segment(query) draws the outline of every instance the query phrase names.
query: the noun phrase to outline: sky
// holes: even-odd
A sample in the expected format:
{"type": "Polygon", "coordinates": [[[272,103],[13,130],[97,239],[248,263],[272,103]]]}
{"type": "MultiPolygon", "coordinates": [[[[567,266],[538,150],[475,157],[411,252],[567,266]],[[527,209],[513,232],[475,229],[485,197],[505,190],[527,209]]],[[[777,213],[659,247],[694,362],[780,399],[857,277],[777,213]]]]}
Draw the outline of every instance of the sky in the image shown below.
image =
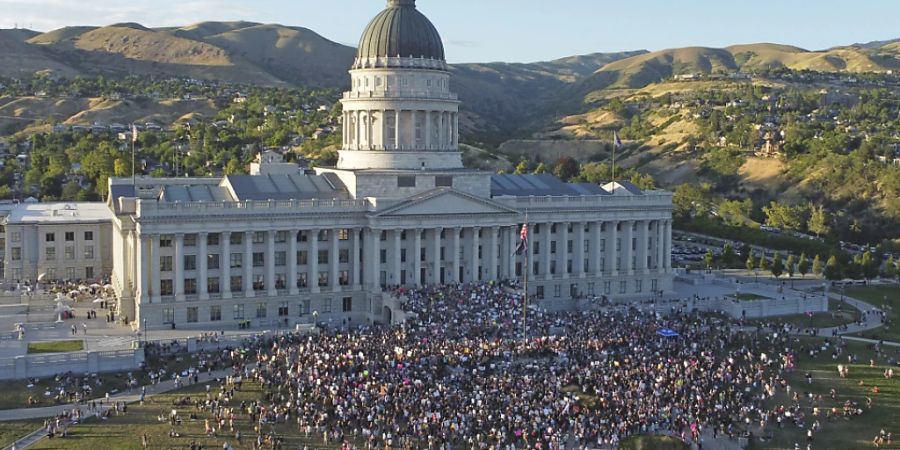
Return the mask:
{"type": "MultiPolygon", "coordinates": [[[[690,46],[720,47],[740,43],[775,42],[816,50],[853,43],[900,38],[900,0],[598,0],[417,0],[418,8],[429,17],[442,35],[449,62],[527,62],[549,60],[579,54],[645,49],[650,50],[690,46]]],[[[384,0],[0,0],[0,28],[22,27],[45,31],[71,25],[106,25],[119,22],[137,22],[149,27],[180,26],[203,21],[240,20],[307,27],[333,41],[355,46],[365,25],[385,6],[384,0]]]]}

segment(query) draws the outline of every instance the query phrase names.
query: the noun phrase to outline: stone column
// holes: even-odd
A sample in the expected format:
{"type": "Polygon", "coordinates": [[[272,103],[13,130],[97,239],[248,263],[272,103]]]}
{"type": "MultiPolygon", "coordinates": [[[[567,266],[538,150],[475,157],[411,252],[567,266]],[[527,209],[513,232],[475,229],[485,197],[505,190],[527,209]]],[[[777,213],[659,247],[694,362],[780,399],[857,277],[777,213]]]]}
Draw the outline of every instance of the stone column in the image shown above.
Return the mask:
{"type": "Polygon", "coordinates": [[[253,288],[253,236],[254,232],[250,231],[244,232],[244,254],[243,258],[244,262],[244,293],[247,298],[255,297],[255,292],[253,288]]]}
{"type": "Polygon", "coordinates": [[[177,233],[174,237],[174,252],[173,263],[175,271],[174,272],[174,286],[176,301],[185,301],[184,286],[184,241],[183,243],[184,233],[177,233]]]}
{"type": "Polygon", "coordinates": [[[670,219],[665,222],[665,229],[664,234],[665,242],[664,259],[666,271],[670,272],[672,268],[671,264],[672,242],[672,223],[670,219]]]}
{"type": "Polygon", "coordinates": [[[623,222],[624,230],[622,239],[623,251],[623,267],[625,268],[628,275],[634,275],[634,263],[633,265],[634,257],[634,221],[623,222]]]}
{"type": "Polygon", "coordinates": [[[307,283],[312,293],[320,293],[319,282],[319,270],[318,263],[319,241],[319,236],[320,230],[317,229],[307,230],[308,236],[308,255],[307,262],[308,266],[307,283]]]}
{"type": "Polygon", "coordinates": [[[589,269],[591,273],[596,274],[597,277],[601,277],[602,273],[600,262],[602,257],[602,252],[606,248],[601,247],[602,233],[602,221],[590,222],[591,240],[589,258],[589,269]]]}
{"type": "Polygon", "coordinates": [[[352,237],[351,259],[350,263],[351,279],[352,286],[354,291],[358,291],[361,289],[360,272],[360,230],[355,228],[351,229],[352,237]]]}
{"type": "Polygon", "coordinates": [[[575,230],[575,238],[573,243],[574,253],[573,270],[575,275],[579,278],[585,278],[584,262],[585,258],[585,228],[586,224],[583,222],[577,222],[574,224],[575,230]]]}
{"type": "Polygon", "coordinates": [[[417,140],[416,136],[417,120],[417,110],[410,110],[411,118],[411,123],[409,127],[411,134],[411,144],[410,149],[417,149],[417,140]]]}
{"type": "Polygon", "coordinates": [[[432,126],[431,113],[427,110],[423,113],[425,113],[425,147],[427,150],[431,150],[434,144],[432,141],[432,126]]]}
{"type": "Polygon", "coordinates": [[[436,228],[432,230],[432,249],[431,253],[432,265],[432,272],[431,283],[435,285],[440,284],[441,262],[441,238],[442,228],[436,228]]]}
{"type": "Polygon", "coordinates": [[[152,259],[151,256],[151,239],[142,234],[139,237],[140,247],[139,264],[140,278],[138,286],[139,286],[138,299],[139,304],[145,302],[150,302],[151,294],[150,288],[152,259]]]}
{"type": "Polygon", "coordinates": [[[372,257],[369,263],[370,270],[372,278],[372,289],[376,290],[380,290],[381,254],[380,256],[381,248],[381,244],[380,240],[381,234],[381,230],[376,229],[372,230],[373,236],[370,243],[372,248],[372,257]]]}
{"type": "MultiPolygon", "coordinates": [[[[619,222],[617,221],[610,221],[606,223],[607,228],[606,249],[606,261],[607,271],[613,277],[618,275],[617,261],[621,253],[619,248],[617,230],[619,222]]],[[[621,249],[624,250],[624,245],[621,249]]]]}
{"type": "Polygon", "coordinates": [[[460,257],[460,228],[455,226],[452,230],[453,235],[452,238],[452,258],[451,275],[448,280],[458,283],[462,280],[459,279],[460,257]]]}
{"type": "Polygon", "coordinates": [[[197,279],[199,296],[200,300],[209,300],[208,285],[208,232],[200,232],[197,237],[198,243],[198,253],[196,257],[198,265],[198,275],[197,279]]]}
{"type": "Polygon", "coordinates": [[[267,233],[266,245],[267,245],[265,258],[266,282],[267,294],[271,297],[277,296],[277,289],[275,283],[275,239],[276,231],[270,229],[267,233]]]}
{"type": "Polygon", "coordinates": [[[401,237],[402,231],[398,229],[393,229],[390,234],[391,240],[391,250],[389,254],[390,259],[389,270],[386,282],[390,285],[400,285],[401,283],[400,273],[402,269],[401,254],[401,237]]]}
{"type": "MultiPolygon", "coordinates": [[[[513,279],[517,278],[516,273],[516,269],[517,257],[514,253],[517,245],[517,239],[519,230],[517,225],[512,225],[514,226],[507,227],[505,233],[506,237],[505,238],[507,244],[504,253],[507,263],[507,275],[509,279],[513,279]]],[[[528,251],[532,251],[530,248],[528,251]]]]}
{"type": "Polygon", "coordinates": [[[340,284],[339,257],[339,236],[338,229],[333,229],[329,231],[330,237],[330,252],[329,256],[330,270],[329,277],[330,275],[330,284],[332,288],[332,292],[341,292],[342,288],[340,284]]]}
{"type": "Polygon", "coordinates": [[[231,232],[226,231],[221,233],[220,240],[221,249],[222,249],[220,257],[220,289],[223,299],[228,299],[232,298],[231,286],[230,281],[231,276],[230,265],[230,242],[231,232]]]}
{"type": "Polygon", "coordinates": [[[401,129],[400,125],[401,115],[401,110],[394,110],[395,116],[395,150],[399,150],[401,146],[401,137],[400,133],[401,129]]]}
{"type": "Polygon", "coordinates": [[[480,244],[479,239],[480,227],[472,227],[471,254],[471,258],[470,256],[471,266],[470,270],[471,276],[471,281],[474,282],[480,280],[480,265],[479,250],[480,244]]]}
{"type": "Polygon", "coordinates": [[[150,266],[152,269],[152,285],[151,289],[152,303],[160,303],[161,299],[161,289],[160,266],[160,234],[153,234],[151,237],[151,258],[150,266]]]}
{"type": "Polygon", "coordinates": [[[649,221],[646,220],[638,222],[638,235],[637,270],[641,273],[645,274],[649,273],[648,266],[649,229],[649,221]]]}
{"type": "Polygon", "coordinates": [[[490,228],[490,232],[487,259],[487,263],[488,267],[486,272],[488,280],[499,280],[498,271],[498,257],[499,245],[498,241],[499,237],[499,228],[495,226],[490,228]]]}
{"type": "Polygon", "coordinates": [[[665,247],[665,241],[664,232],[665,226],[662,220],[655,221],[656,232],[656,269],[658,273],[665,273],[664,251],[665,247]]]}
{"type": "Polygon", "coordinates": [[[453,124],[454,122],[452,133],[452,148],[458,148],[459,130],[459,112],[453,114],[453,124]]]}
{"type": "Polygon", "coordinates": [[[569,279],[568,266],[568,247],[569,235],[568,228],[570,224],[569,222],[564,222],[559,224],[558,223],[559,238],[557,246],[558,265],[557,269],[562,275],[563,279],[569,279]]]}
{"type": "Polygon", "coordinates": [[[287,282],[289,295],[294,296],[298,294],[299,290],[297,286],[298,271],[297,262],[297,230],[289,230],[287,233],[288,247],[286,259],[288,267],[287,282]]]}
{"type": "Polygon", "coordinates": [[[553,278],[553,275],[550,270],[552,254],[551,253],[551,232],[553,224],[551,223],[545,223],[541,225],[542,242],[541,247],[542,256],[541,271],[543,274],[545,279],[549,280],[553,278]]]}
{"type": "Polygon", "coordinates": [[[421,257],[422,247],[422,229],[418,228],[412,231],[416,234],[414,234],[413,245],[413,271],[414,281],[413,285],[417,287],[421,287],[423,283],[421,275],[422,263],[421,257]]]}

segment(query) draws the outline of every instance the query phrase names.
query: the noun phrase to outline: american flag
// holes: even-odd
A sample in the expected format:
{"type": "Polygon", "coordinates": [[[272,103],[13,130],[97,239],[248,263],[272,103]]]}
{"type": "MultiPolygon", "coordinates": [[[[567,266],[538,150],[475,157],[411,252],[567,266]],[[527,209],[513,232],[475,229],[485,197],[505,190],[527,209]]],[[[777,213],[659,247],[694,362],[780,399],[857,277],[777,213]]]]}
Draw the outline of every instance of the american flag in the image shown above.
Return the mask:
{"type": "Polygon", "coordinates": [[[617,133],[617,131],[614,131],[614,146],[616,149],[620,149],[622,146],[623,145],[621,140],[617,133]]]}
{"type": "Polygon", "coordinates": [[[524,253],[527,254],[528,248],[528,223],[524,223],[521,229],[520,236],[520,241],[516,249],[516,254],[520,255],[524,253]]]}

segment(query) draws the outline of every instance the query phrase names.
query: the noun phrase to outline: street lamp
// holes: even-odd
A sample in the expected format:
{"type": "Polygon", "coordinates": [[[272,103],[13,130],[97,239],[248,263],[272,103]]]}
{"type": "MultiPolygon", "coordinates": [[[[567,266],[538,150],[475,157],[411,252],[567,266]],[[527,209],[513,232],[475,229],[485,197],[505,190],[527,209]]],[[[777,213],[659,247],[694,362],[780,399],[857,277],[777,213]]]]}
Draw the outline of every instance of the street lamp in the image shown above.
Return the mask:
{"type": "Polygon", "coordinates": [[[149,340],[149,331],[147,327],[147,319],[143,318],[144,337],[144,341],[145,347],[149,340]]]}

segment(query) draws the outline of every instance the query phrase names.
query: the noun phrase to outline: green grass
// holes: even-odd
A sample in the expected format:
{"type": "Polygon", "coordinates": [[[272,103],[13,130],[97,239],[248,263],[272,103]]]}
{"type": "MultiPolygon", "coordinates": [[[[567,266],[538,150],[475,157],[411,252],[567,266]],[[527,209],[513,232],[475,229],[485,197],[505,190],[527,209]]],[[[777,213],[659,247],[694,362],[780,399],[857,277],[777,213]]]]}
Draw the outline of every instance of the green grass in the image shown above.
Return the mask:
{"type": "MultiPolygon", "coordinates": [[[[42,394],[48,390],[55,392],[58,385],[52,377],[40,378],[30,389],[25,380],[0,381],[0,409],[6,409],[53,406],[59,404],[54,396],[46,397],[42,394]]],[[[128,371],[124,372],[105,373],[99,375],[103,386],[96,386],[92,384],[94,388],[94,398],[104,397],[107,392],[127,390],[128,371]]],[[[185,356],[168,357],[164,360],[152,358],[147,360],[149,369],[154,371],[164,368],[168,373],[179,372],[192,365],[196,366],[196,355],[190,356],[185,356]]],[[[145,372],[138,370],[130,371],[140,384],[149,383],[149,378],[145,372]]]]}
{"type": "Polygon", "coordinates": [[[780,325],[787,324],[795,327],[804,328],[829,328],[851,323],[858,321],[860,317],[860,312],[855,308],[847,304],[842,305],[839,300],[829,299],[829,312],[815,313],[811,316],[803,314],[776,317],[764,319],[757,319],[748,321],[749,324],[766,323],[774,323],[780,325]]]}
{"type": "Polygon", "coordinates": [[[623,440],[620,445],[620,450],[688,450],[691,448],[688,445],[678,439],[667,436],[633,436],[623,440]]]}
{"type": "MultiPolygon", "coordinates": [[[[863,344],[850,342],[843,356],[836,361],[832,360],[830,351],[821,353],[815,358],[803,352],[798,352],[797,369],[785,377],[792,388],[802,394],[808,392],[823,395],[823,414],[818,418],[823,429],[814,436],[813,448],[817,450],[875,449],[872,440],[881,429],[891,432],[896,436],[900,433],[900,379],[886,380],[882,374],[887,366],[885,358],[877,359],[875,352],[863,344]],[[847,399],[857,402],[865,409],[865,397],[873,397],[872,387],[878,385],[880,392],[875,399],[872,409],[865,410],[863,415],[850,418],[828,419],[824,417],[824,409],[842,405],[847,399]],[[859,356],[860,364],[851,365],[848,377],[842,379],[837,374],[836,365],[846,363],[848,352],[859,356]],[[807,371],[813,375],[813,384],[807,384],[804,376],[807,371]],[[837,399],[832,401],[828,392],[833,388],[837,391],[837,399]],[[876,359],[876,368],[869,367],[869,359],[876,359]]],[[[766,431],[774,433],[774,438],[766,443],[754,442],[749,448],[753,450],[778,450],[792,448],[796,442],[805,448],[807,430],[788,425],[778,430],[777,425],[770,423],[766,431]]],[[[789,405],[793,402],[781,391],[768,405],[789,405]]],[[[800,403],[807,418],[807,424],[813,423],[812,409],[808,400],[802,399],[800,403]]],[[[802,344],[819,346],[824,342],[824,338],[801,338],[802,344]]],[[[881,449],[900,449],[900,440],[895,438],[891,446],[882,446],[881,449]]],[[[891,349],[891,356],[895,358],[899,356],[896,349],[891,349]]]]}
{"type": "Polygon", "coordinates": [[[26,436],[43,426],[43,420],[25,420],[27,421],[0,422],[0,449],[10,445],[16,440],[26,436]]]}
{"type": "Polygon", "coordinates": [[[28,344],[27,354],[56,353],[75,352],[84,350],[84,342],[81,340],[65,340],[63,341],[55,341],[33,342],[28,344]]]}
{"type": "MultiPolygon", "coordinates": [[[[866,302],[878,307],[887,312],[888,319],[888,323],[880,328],[856,334],[859,336],[873,339],[895,341],[900,341],[900,287],[895,286],[880,286],[850,287],[845,290],[846,295],[866,302]]],[[[839,293],[841,288],[836,288],[833,292],[839,293]]]]}

